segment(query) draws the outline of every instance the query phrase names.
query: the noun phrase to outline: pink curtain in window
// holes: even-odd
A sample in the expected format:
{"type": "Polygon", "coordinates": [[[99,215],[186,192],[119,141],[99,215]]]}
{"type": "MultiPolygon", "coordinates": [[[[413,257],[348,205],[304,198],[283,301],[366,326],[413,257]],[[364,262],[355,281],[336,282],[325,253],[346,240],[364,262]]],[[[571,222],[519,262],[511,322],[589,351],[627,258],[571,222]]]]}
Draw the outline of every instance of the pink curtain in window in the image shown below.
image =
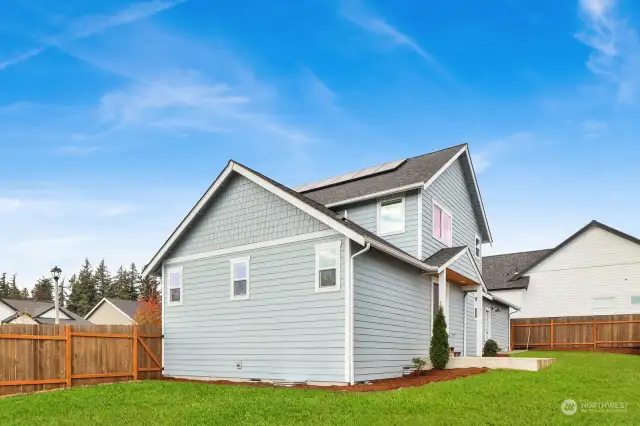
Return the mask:
{"type": "Polygon", "coordinates": [[[447,214],[443,212],[442,213],[442,240],[449,245],[451,245],[452,227],[452,222],[451,217],[447,214]]]}
{"type": "Polygon", "coordinates": [[[442,238],[442,236],[441,231],[442,233],[441,220],[442,212],[440,208],[439,207],[434,205],[433,212],[433,229],[434,237],[438,238],[442,238]]]}

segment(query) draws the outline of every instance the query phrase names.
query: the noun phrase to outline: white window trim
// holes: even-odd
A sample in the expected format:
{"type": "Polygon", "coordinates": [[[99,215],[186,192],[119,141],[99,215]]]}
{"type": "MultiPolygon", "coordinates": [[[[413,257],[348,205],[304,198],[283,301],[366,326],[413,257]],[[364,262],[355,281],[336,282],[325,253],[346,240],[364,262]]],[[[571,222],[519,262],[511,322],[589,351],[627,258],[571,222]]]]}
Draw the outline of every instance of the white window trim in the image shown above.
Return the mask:
{"type": "Polygon", "coordinates": [[[340,272],[341,274],[341,250],[342,240],[316,244],[315,247],[315,292],[317,293],[332,292],[339,291],[341,287],[340,272]],[[319,274],[320,270],[320,250],[333,249],[337,250],[336,271],[336,285],[332,287],[321,287],[320,284],[319,274]]]}
{"type": "Polygon", "coordinates": [[[477,321],[478,319],[478,298],[477,294],[474,294],[473,304],[474,312],[474,320],[477,321]]]}
{"type": "Polygon", "coordinates": [[[485,310],[485,315],[487,319],[487,340],[493,339],[492,338],[492,312],[490,307],[486,307],[485,310]]]}
{"type": "Polygon", "coordinates": [[[401,194],[403,195],[382,198],[377,201],[377,235],[382,236],[387,236],[400,234],[405,233],[406,227],[406,198],[405,194],[401,194]],[[400,231],[396,231],[384,233],[380,233],[381,208],[383,202],[395,201],[400,199],[402,206],[402,211],[403,215],[402,228],[400,231]]]}
{"type": "Polygon", "coordinates": [[[183,270],[183,266],[168,267],[165,275],[166,279],[165,287],[167,296],[167,306],[179,306],[183,305],[184,297],[184,289],[183,270]],[[180,276],[180,302],[171,302],[171,290],[170,286],[171,280],[171,274],[177,272],[180,276]]]}
{"type": "Polygon", "coordinates": [[[246,300],[250,299],[250,256],[245,256],[241,257],[230,259],[230,300],[246,300]],[[246,295],[242,296],[236,296],[234,293],[235,286],[234,285],[234,265],[243,263],[246,263],[246,295]]]}
{"type": "Polygon", "coordinates": [[[477,260],[482,258],[482,240],[478,234],[475,234],[474,242],[474,246],[473,253],[477,260]],[[477,244],[476,246],[476,241],[479,241],[479,251],[481,252],[477,256],[476,249],[478,246],[477,244]]]}
{"type": "Polygon", "coordinates": [[[434,199],[432,199],[432,237],[443,244],[448,247],[453,247],[453,231],[454,227],[453,225],[454,221],[454,217],[450,209],[449,209],[434,199]],[[438,206],[441,210],[449,215],[451,219],[451,242],[446,242],[439,238],[435,236],[435,231],[434,216],[433,212],[434,210],[434,206],[438,206]]]}

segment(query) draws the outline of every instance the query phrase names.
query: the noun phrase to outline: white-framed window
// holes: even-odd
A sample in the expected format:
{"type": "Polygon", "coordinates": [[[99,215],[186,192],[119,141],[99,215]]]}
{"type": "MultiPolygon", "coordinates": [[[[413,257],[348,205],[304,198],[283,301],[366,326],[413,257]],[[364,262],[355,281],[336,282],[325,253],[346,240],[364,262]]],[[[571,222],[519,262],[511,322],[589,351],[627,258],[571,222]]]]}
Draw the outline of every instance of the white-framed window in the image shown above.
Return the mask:
{"type": "Polygon", "coordinates": [[[614,297],[602,297],[600,298],[592,298],[592,308],[595,309],[609,309],[614,307],[614,297]]]}
{"type": "Polygon", "coordinates": [[[323,243],[315,245],[315,292],[336,291],[340,289],[340,253],[341,241],[335,241],[333,242],[323,243]]]}
{"type": "Polygon", "coordinates": [[[378,235],[391,235],[405,232],[405,195],[396,197],[379,200],[377,204],[377,225],[378,235]]]}
{"type": "Polygon", "coordinates": [[[635,304],[640,304],[640,295],[636,296],[631,296],[631,304],[637,305],[635,304]]]}
{"type": "Polygon", "coordinates": [[[452,216],[451,212],[433,199],[433,237],[449,247],[452,245],[452,216]]]}
{"type": "Polygon", "coordinates": [[[230,259],[230,298],[233,300],[245,300],[250,298],[250,256],[247,256],[230,259]]]}
{"type": "Polygon", "coordinates": [[[476,258],[480,259],[482,255],[482,241],[480,237],[476,234],[475,237],[475,246],[474,253],[476,258]]]}
{"type": "Polygon", "coordinates": [[[183,267],[172,267],[167,269],[167,282],[166,284],[168,297],[167,300],[167,306],[182,305],[183,303],[183,267]]]}
{"type": "Polygon", "coordinates": [[[474,320],[476,320],[477,322],[478,316],[478,299],[477,295],[474,294],[473,304],[474,310],[474,320]]]}

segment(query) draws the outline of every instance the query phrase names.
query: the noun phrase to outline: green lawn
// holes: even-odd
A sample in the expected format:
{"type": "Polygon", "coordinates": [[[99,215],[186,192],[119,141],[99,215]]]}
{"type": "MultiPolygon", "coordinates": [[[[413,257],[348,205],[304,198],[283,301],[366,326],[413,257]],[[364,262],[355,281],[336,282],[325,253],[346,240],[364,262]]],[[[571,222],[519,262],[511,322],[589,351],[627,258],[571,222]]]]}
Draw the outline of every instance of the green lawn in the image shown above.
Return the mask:
{"type": "Polygon", "coordinates": [[[543,352],[530,352],[528,356],[548,356],[560,358],[555,365],[540,372],[497,371],[454,381],[432,384],[422,387],[379,393],[333,393],[325,391],[261,388],[153,381],[84,388],[0,399],[0,425],[91,424],[127,425],[166,424],[276,425],[291,424],[347,424],[370,425],[461,424],[468,425],[481,424],[504,425],[527,424],[596,424],[601,425],[640,424],[640,356],[625,355],[543,352]],[[572,416],[566,416],[560,411],[561,401],[571,398],[580,404],[584,401],[624,402],[628,405],[624,412],[578,412],[572,416]]]}

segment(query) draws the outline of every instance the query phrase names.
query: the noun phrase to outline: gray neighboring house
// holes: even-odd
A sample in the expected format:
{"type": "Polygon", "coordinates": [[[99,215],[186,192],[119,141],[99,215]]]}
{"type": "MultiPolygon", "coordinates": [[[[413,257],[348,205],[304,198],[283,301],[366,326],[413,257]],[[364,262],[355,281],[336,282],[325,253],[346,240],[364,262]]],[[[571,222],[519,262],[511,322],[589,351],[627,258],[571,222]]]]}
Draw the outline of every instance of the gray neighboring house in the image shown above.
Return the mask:
{"type": "Polygon", "coordinates": [[[134,319],[138,306],[136,301],[126,300],[111,298],[104,298],[85,316],[85,320],[89,321],[94,324],[107,325],[130,325],[135,323],[134,319]]]}
{"type": "MultiPolygon", "coordinates": [[[[55,324],[55,318],[54,303],[50,302],[16,299],[6,299],[4,298],[0,300],[0,320],[1,324],[30,324],[34,325],[38,324],[49,325],[55,324]]],[[[85,325],[90,323],[64,307],[60,307],[59,316],[59,324],[64,325],[85,325]]]]}
{"type": "Polygon", "coordinates": [[[207,379],[307,381],[313,383],[350,383],[401,376],[413,357],[428,357],[433,314],[440,304],[445,311],[452,349],[457,356],[479,356],[485,339],[508,329],[508,309],[517,307],[488,293],[482,275],[482,244],[493,242],[467,144],[428,154],[383,164],[292,189],[232,160],[149,262],[142,274],[162,277],[163,291],[164,374],[168,376],[207,379]]]}

